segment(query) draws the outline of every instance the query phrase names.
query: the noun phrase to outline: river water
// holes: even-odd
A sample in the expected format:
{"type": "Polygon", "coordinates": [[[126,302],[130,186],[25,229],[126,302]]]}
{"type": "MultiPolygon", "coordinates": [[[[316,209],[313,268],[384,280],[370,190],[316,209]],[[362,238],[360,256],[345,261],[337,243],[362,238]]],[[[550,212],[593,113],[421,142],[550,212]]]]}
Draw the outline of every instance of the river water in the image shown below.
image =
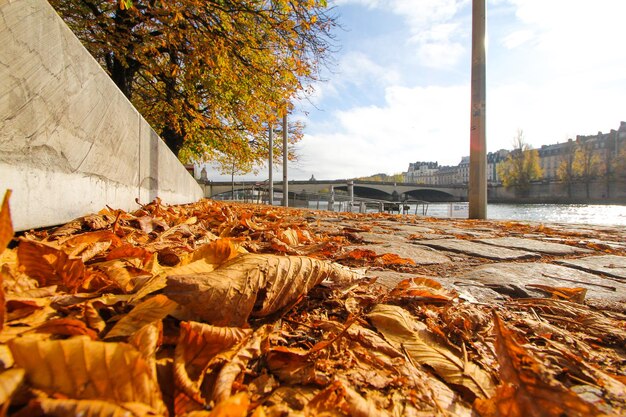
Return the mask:
{"type": "MultiPolygon", "coordinates": [[[[577,204],[488,204],[487,211],[487,218],[494,220],[510,220],[529,221],[547,223],[564,223],[626,226],[626,205],[599,205],[577,204]]],[[[468,203],[429,203],[424,213],[424,206],[410,205],[408,213],[443,218],[467,218],[468,212],[468,203]]],[[[311,201],[308,208],[327,210],[327,202],[322,200],[318,203],[311,201]]],[[[368,208],[367,212],[378,212],[377,208],[368,208]]],[[[346,206],[341,206],[340,210],[351,210],[346,206]]],[[[358,211],[358,207],[354,207],[353,211],[358,211]]]]}
{"type": "MultiPolygon", "coordinates": [[[[488,204],[487,211],[487,219],[500,220],[515,220],[551,223],[566,223],[608,225],[621,225],[626,226],[626,205],[598,205],[576,204],[488,204]]],[[[432,203],[428,205],[427,215],[435,217],[467,217],[467,203],[432,203]]]]}

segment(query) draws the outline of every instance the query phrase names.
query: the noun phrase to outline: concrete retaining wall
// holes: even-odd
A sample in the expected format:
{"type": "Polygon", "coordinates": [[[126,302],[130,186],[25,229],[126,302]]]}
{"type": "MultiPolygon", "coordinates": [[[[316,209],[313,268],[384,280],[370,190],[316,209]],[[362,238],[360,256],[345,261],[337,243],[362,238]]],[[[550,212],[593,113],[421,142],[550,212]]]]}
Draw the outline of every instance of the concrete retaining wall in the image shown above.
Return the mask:
{"type": "Polygon", "coordinates": [[[55,225],[101,209],[106,205],[127,210],[138,209],[135,198],[144,204],[159,196],[166,203],[174,204],[196,201],[203,197],[203,191],[174,155],[124,96],[45,0],[0,0],[0,200],[6,188],[13,189],[11,207],[14,226],[18,230],[55,225]]]}

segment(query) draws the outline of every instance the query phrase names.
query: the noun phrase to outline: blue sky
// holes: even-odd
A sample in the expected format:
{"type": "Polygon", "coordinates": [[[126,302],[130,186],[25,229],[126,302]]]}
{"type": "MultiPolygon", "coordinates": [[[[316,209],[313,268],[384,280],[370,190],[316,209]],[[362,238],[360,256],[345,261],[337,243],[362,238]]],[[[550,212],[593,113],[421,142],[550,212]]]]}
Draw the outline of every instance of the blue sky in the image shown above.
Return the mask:
{"type": "MultiPolygon", "coordinates": [[[[471,46],[471,0],[333,0],[343,30],[336,31],[340,50],[335,57],[336,65],[326,75],[327,81],[316,85],[310,104],[301,102],[297,116],[306,122],[305,137],[297,146],[299,161],[289,164],[289,179],[337,179],[406,171],[409,162],[436,161],[444,165],[456,165],[469,151],[470,70],[471,46]]],[[[518,129],[522,129],[527,142],[534,147],[564,141],[578,134],[592,134],[617,128],[621,120],[626,121],[626,37],[623,20],[626,15],[626,0],[487,0],[487,151],[510,148],[518,129]]],[[[267,179],[267,168],[262,168],[257,179],[267,179]]],[[[276,179],[282,178],[282,167],[274,168],[276,179]]],[[[209,171],[210,179],[226,178],[209,171]]]]}

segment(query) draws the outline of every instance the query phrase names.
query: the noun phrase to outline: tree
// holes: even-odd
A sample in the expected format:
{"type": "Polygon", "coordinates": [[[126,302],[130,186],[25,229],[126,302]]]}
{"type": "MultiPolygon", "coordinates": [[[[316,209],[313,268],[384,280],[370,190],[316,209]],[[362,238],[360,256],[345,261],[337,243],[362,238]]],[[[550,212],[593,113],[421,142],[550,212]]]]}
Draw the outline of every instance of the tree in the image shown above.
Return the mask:
{"type": "MultiPolygon", "coordinates": [[[[205,160],[217,153],[228,155],[242,155],[254,162],[262,161],[264,145],[267,141],[266,126],[279,120],[285,112],[291,111],[289,104],[294,97],[311,91],[311,83],[319,79],[320,67],[324,65],[332,49],[332,29],[336,26],[335,19],[325,0],[270,0],[264,1],[242,0],[177,0],[169,1],[147,0],[51,0],[52,4],[93,55],[107,71],[123,93],[128,97],[179,158],[205,160]]],[[[290,129],[290,138],[297,141],[302,135],[301,125],[293,125],[290,129]]]]}
{"type": "Polygon", "coordinates": [[[504,186],[509,187],[516,187],[516,190],[523,195],[527,195],[531,182],[542,177],[542,172],[539,163],[539,158],[538,151],[532,148],[526,143],[522,130],[518,130],[517,134],[514,138],[513,143],[513,149],[509,154],[504,162],[497,167],[498,174],[502,181],[504,186]]]}
{"type": "Polygon", "coordinates": [[[585,183],[586,191],[586,196],[588,199],[590,194],[589,189],[591,180],[595,178],[600,171],[601,160],[593,148],[594,143],[590,141],[581,141],[577,143],[573,161],[572,168],[576,176],[585,183]]]}
{"type": "Polygon", "coordinates": [[[557,171],[557,175],[560,180],[567,185],[568,193],[568,197],[572,197],[572,184],[575,180],[576,176],[575,174],[574,163],[576,148],[575,141],[574,143],[570,138],[563,148],[560,157],[560,162],[557,171]]]}

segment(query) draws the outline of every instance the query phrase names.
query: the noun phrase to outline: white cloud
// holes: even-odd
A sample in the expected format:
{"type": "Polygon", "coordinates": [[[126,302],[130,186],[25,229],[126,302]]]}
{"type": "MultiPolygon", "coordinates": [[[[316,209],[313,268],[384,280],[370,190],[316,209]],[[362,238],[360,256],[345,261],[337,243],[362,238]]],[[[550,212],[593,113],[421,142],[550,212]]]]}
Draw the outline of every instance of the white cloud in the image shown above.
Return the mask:
{"type": "Polygon", "coordinates": [[[339,0],[335,3],[339,5],[352,4],[358,4],[373,9],[385,10],[402,17],[408,26],[409,34],[407,38],[409,44],[415,44],[421,64],[427,67],[440,68],[449,68],[458,63],[465,50],[464,46],[459,40],[465,37],[470,32],[468,28],[452,22],[469,2],[469,0],[391,0],[387,1],[367,0],[339,0]]]}
{"type": "Polygon", "coordinates": [[[332,133],[321,133],[314,135],[307,135],[300,146],[301,153],[307,157],[299,166],[307,177],[314,173],[317,178],[346,178],[373,174],[378,172],[395,173],[407,170],[409,162],[426,159],[451,164],[457,164],[461,156],[467,154],[469,147],[469,105],[468,101],[469,91],[467,86],[418,88],[391,87],[386,90],[386,102],[384,106],[365,106],[337,113],[337,122],[332,133]]]}
{"type": "Polygon", "coordinates": [[[530,30],[520,30],[513,32],[508,35],[502,40],[502,44],[508,49],[513,49],[525,44],[531,40],[535,37],[535,33],[530,30]]]}

